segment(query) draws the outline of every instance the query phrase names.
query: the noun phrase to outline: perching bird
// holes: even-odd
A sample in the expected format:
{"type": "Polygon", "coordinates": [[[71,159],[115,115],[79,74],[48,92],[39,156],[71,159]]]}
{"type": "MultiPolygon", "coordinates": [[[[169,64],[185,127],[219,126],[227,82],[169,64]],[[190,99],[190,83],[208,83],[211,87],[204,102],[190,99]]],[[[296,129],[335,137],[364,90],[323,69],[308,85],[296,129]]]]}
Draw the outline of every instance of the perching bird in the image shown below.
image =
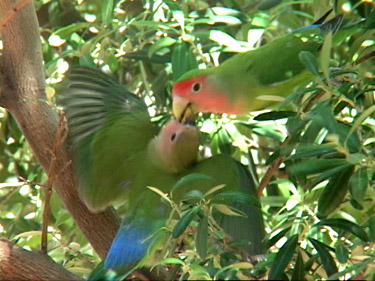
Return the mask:
{"type": "Polygon", "coordinates": [[[336,31],[341,24],[343,16],[340,15],[322,24],[330,11],[312,25],[299,29],[292,33],[281,37],[257,49],[235,55],[217,67],[206,69],[194,69],[184,74],[175,84],[172,91],[174,117],[179,118],[183,115],[203,112],[241,114],[256,110],[264,109],[268,106],[281,101],[283,97],[291,93],[296,86],[311,79],[312,75],[305,67],[298,57],[303,50],[318,55],[325,34],[330,30],[336,31]]]}
{"type": "MultiPolygon", "coordinates": [[[[133,270],[147,264],[166,236],[153,234],[164,225],[170,213],[170,206],[161,200],[160,196],[148,189],[147,186],[154,186],[166,194],[183,177],[194,172],[205,175],[213,179],[188,182],[173,192],[173,200],[178,203],[187,191],[194,189],[204,192],[220,184],[225,184],[225,191],[237,191],[256,196],[254,183],[246,168],[228,155],[219,155],[195,163],[199,146],[199,132],[196,127],[173,120],[169,122],[157,133],[148,113],[147,108],[141,99],[130,93],[114,80],[101,72],[85,68],[77,68],[71,72],[67,79],[62,103],[64,107],[70,130],[70,135],[80,187],[80,196],[90,209],[94,211],[101,210],[116,201],[122,200],[128,207],[128,212],[113,242],[101,269],[93,273],[89,280],[116,280],[127,275],[133,270]]],[[[260,209],[234,200],[230,205],[242,211],[246,216],[242,217],[228,216],[216,213],[215,218],[221,227],[235,240],[244,240],[248,243],[243,249],[251,256],[264,254],[264,226],[260,209]]]]}

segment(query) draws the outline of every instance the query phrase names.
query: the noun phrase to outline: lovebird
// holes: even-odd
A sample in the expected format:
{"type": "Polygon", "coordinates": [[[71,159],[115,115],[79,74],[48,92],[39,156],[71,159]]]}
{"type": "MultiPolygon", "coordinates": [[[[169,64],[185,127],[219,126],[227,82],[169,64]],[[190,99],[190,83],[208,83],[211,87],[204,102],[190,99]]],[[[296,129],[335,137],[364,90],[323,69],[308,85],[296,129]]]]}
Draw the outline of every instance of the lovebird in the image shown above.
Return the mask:
{"type": "Polygon", "coordinates": [[[115,80],[101,72],[90,68],[79,67],[70,72],[68,77],[65,81],[64,89],[60,101],[64,109],[68,123],[69,131],[69,139],[72,145],[79,186],[79,195],[88,208],[93,212],[102,211],[107,207],[118,202],[133,200],[134,193],[140,193],[134,186],[134,182],[140,181],[141,173],[152,175],[161,173],[170,174],[178,173],[196,161],[199,144],[199,132],[196,127],[182,124],[176,121],[171,121],[157,134],[157,127],[151,121],[146,105],[142,99],[130,92],[115,80]]]}
{"type": "Polygon", "coordinates": [[[127,213],[102,265],[92,273],[88,280],[122,280],[134,270],[147,265],[153,260],[156,250],[165,243],[166,233],[160,230],[165,226],[171,212],[171,206],[157,194],[146,187],[150,186],[157,188],[164,193],[168,193],[177,182],[188,175],[196,173],[207,177],[198,180],[187,181],[173,192],[173,201],[178,204],[189,190],[198,190],[204,193],[214,187],[223,184],[225,192],[240,192],[253,197],[258,206],[246,204],[238,198],[229,201],[230,206],[242,212],[244,216],[229,216],[216,211],[214,215],[215,219],[232,240],[246,241],[243,250],[251,258],[265,253],[265,233],[263,220],[256,196],[255,184],[246,167],[228,155],[218,155],[198,161],[198,153],[200,142],[199,131],[188,119],[183,123],[177,120],[171,120],[158,132],[156,125],[152,122],[146,106],[143,101],[113,79],[99,71],[86,68],[77,68],[72,70],[65,82],[66,86],[63,95],[62,103],[69,126],[69,139],[72,145],[81,198],[92,211],[99,211],[112,204],[122,204],[127,207],[127,213]]]}
{"type": "Polygon", "coordinates": [[[199,112],[226,113],[231,114],[241,114],[263,109],[275,103],[283,100],[282,98],[292,93],[295,87],[304,82],[309,82],[314,75],[305,68],[298,56],[303,50],[317,55],[321,47],[325,34],[330,31],[335,32],[341,24],[344,15],[339,15],[325,23],[324,21],[331,11],[329,11],[315,23],[309,26],[298,29],[291,33],[276,39],[259,48],[235,55],[215,68],[201,69],[193,69],[182,75],[174,85],[171,93],[173,101],[173,113],[177,119],[184,115],[199,112]]]}

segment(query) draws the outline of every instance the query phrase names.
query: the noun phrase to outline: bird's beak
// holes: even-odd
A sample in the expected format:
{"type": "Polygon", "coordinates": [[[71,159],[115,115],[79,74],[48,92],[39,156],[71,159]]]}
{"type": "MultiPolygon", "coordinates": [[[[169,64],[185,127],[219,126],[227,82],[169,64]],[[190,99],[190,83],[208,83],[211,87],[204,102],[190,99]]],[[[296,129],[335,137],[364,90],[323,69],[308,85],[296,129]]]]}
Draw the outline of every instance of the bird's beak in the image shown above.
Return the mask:
{"type": "Polygon", "coordinates": [[[181,121],[180,122],[184,123],[184,120],[190,119],[192,115],[196,112],[194,112],[192,104],[186,99],[179,96],[174,96],[173,98],[173,102],[172,106],[173,114],[177,120],[181,121]]]}

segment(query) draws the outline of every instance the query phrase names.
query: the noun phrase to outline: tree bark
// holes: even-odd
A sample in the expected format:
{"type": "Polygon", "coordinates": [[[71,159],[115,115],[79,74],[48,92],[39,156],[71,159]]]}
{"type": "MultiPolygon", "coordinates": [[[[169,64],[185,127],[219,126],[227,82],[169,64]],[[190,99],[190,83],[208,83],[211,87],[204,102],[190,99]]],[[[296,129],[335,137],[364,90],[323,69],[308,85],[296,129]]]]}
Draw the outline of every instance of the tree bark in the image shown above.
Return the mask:
{"type": "Polygon", "coordinates": [[[19,126],[44,170],[49,174],[53,173],[53,186],[56,191],[73,217],[75,221],[100,257],[104,258],[117,231],[119,224],[119,219],[113,209],[108,209],[104,212],[94,214],[90,212],[78,197],[77,186],[71,161],[71,154],[68,146],[64,143],[59,147],[55,149],[56,133],[58,129],[58,114],[46,103],[45,90],[45,79],[38,22],[32,1],[26,0],[0,0],[0,31],[2,36],[3,48],[1,66],[1,78],[0,105],[5,108],[15,117],[19,126]]]}
{"type": "Polygon", "coordinates": [[[6,240],[0,239],[0,262],[1,266],[0,271],[0,280],[70,280],[85,280],[78,277],[68,271],[60,265],[56,263],[46,255],[40,252],[33,252],[27,251],[17,246],[6,240]]]}

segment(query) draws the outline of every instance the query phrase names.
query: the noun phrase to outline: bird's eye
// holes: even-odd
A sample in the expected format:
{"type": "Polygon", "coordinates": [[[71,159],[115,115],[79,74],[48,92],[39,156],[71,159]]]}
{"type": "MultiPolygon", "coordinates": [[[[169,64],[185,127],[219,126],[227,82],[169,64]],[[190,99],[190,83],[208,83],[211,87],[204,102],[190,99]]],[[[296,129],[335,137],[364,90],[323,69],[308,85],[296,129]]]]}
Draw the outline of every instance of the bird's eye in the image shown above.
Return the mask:
{"type": "Polygon", "coordinates": [[[198,82],[196,84],[195,82],[192,86],[192,91],[193,93],[197,93],[201,90],[202,86],[202,84],[198,82]]]}
{"type": "Polygon", "coordinates": [[[173,133],[171,137],[171,141],[173,142],[176,138],[176,133],[173,133]]]}

